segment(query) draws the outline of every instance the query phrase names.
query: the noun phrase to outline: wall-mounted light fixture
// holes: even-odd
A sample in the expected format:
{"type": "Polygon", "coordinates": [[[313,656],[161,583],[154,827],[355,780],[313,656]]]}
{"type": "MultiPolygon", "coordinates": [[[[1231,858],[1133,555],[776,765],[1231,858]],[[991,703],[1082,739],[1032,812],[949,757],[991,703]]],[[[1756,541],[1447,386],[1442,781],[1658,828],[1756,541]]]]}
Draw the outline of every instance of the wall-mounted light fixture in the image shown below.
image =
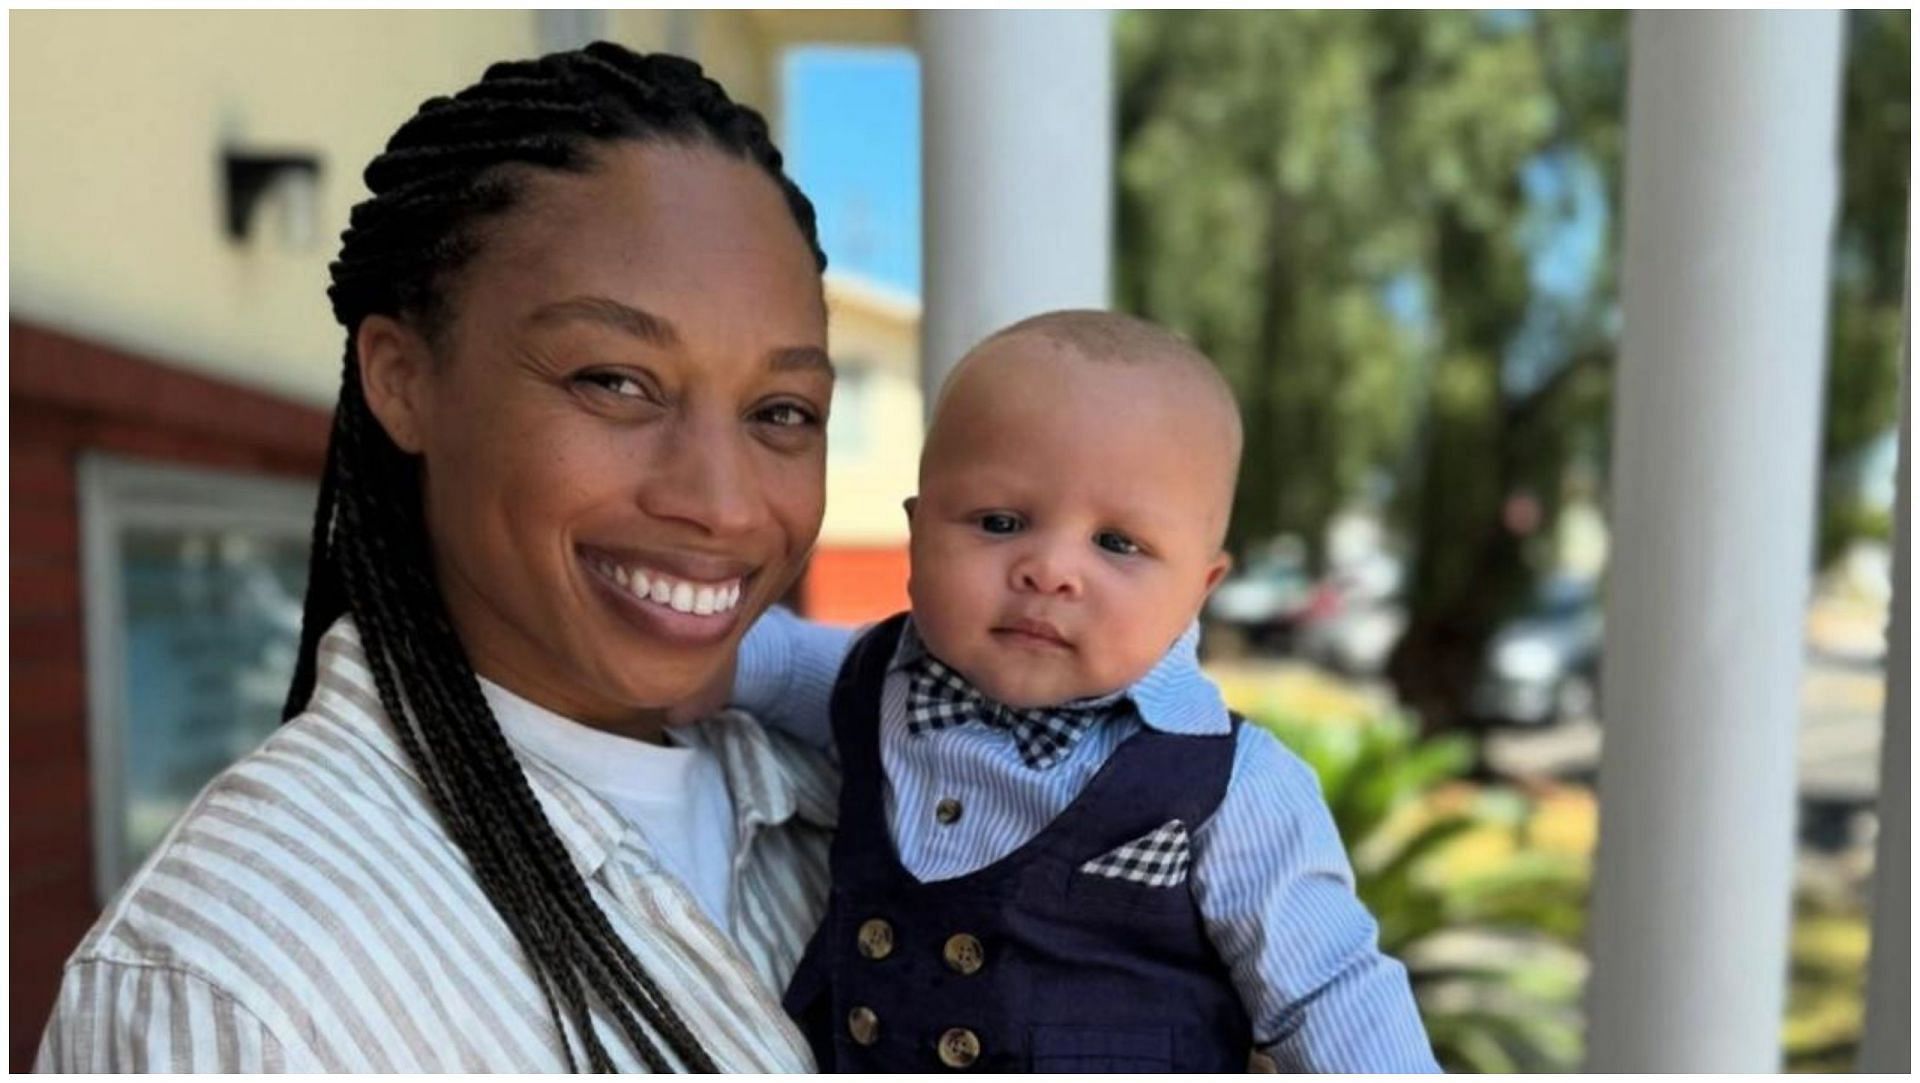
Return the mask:
{"type": "Polygon", "coordinates": [[[260,207],[270,203],[278,206],[282,242],[293,249],[310,247],[317,233],[319,156],[300,152],[267,152],[229,148],[223,152],[226,204],[226,224],[229,237],[238,242],[251,236],[260,207]]]}

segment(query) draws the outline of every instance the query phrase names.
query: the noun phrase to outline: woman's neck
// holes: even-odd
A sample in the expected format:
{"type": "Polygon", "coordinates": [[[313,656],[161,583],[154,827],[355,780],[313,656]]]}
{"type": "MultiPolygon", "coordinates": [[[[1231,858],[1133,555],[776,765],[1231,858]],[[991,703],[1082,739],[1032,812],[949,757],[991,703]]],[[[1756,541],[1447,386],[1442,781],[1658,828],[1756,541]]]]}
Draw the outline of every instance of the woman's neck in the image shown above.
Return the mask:
{"type": "Polygon", "coordinates": [[[643,708],[580,697],[574,690],[559,687],[556,683],[490,660],[473,658],[476,674],[511,694],[572,722],[618,736],[655,744],[664,744],[669,712],[663,708],[643,708]]]}

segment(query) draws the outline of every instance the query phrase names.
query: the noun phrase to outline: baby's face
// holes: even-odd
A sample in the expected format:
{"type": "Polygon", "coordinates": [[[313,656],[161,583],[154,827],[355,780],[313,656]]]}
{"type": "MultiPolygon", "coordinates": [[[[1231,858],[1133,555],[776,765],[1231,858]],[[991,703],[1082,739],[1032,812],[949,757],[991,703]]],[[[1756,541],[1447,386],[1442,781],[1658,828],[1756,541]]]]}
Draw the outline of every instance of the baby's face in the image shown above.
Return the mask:
{"type": "Polygon", "coordinates": [[[1218,538],[1231,497],[1233,453],[1218,421],[1219,407],[1194,391],[1192,378],[1169,366],[1086,361],[1061,348],[1017,337],[988,343],[950,391],[926,448],[919,495],[911,510],[911,595],[916,628],[931,650],[992,698],[1013,706],[1040,706],[1119,690],[1145,675],[1183,631],[1228,566],[1218,538]]]}

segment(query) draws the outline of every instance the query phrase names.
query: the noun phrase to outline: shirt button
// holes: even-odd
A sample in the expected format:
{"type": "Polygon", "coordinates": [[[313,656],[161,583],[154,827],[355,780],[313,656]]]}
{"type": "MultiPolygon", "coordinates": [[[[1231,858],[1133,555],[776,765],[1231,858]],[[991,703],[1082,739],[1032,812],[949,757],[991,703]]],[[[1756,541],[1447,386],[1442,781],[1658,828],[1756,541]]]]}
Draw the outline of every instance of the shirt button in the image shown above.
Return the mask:
{"type": "Polygon", "coordinates": [[[857,943],[860,954],[869,959],[877,960],[885,958],[891,954],[894,946],[894,938],[893,931],[889,923],[882,919],[874,918],[866,921],[858,928],[857,943]]]}
{"type": "Polygon", "coordinates": [[[981,1044],[976,1034],[969,1029],[956,1027],[946,1030],[938,1040],[938,1056],[943,1065],[955,1069],[965,1069],[974,1064],[981,1054],[981,1044]]]}
{"type": "Polygon", "coordinates": [[[854,1041],[863,1046],[871,1046],[877,1041],[879,1022],[877,1016],[871,1009],[864,1006],[857,1006],[850,1011],[848,1018],[848,1029],[854,1041]]]}
{"type": "Polygon", "coordinates": [[[944,945],[943,956],[946,963],[951,969],[963,975],[970,975],[980,970],[984,964],[984,947],[974,935],[960,932],[948,938],[944,945]]]}
{"type": "Polygon", "coordinates": [[[939,800],[935,809],[936,820],[943,825],[950,825],[956,823],[961,817],[964,808],[958,800],[950,797],[939,800]]]}

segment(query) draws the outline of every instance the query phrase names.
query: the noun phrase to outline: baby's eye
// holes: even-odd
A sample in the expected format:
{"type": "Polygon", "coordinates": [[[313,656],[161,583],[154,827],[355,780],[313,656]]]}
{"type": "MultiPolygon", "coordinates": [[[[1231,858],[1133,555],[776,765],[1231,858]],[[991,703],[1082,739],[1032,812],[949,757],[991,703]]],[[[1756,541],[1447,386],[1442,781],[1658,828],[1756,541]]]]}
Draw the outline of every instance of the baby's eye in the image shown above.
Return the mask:
{"type": "Polygon", "coordinates": [[[1016,533],[1022,525],[1018,517],[1005,513],[989,513],[980,517],[979,524],[982,530],[989,534],[1002,535],[1016,533]]]}
{"type": "Polygon", "coordinates": [[[1094,539],[1096,545],[1109,552],[1119,555],[1135,555],[1141,552],[1140,546],[1120,532],[1108,530],[1097,533],[1094,539]]]}

